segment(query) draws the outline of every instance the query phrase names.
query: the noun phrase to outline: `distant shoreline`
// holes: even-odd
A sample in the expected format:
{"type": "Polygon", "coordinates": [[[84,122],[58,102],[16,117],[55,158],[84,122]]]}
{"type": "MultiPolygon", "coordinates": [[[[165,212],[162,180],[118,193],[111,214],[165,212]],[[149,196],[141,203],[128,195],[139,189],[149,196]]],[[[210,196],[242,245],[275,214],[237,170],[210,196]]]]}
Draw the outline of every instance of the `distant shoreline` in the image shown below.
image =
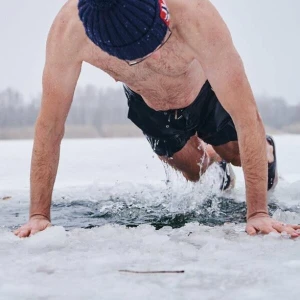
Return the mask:
{"type": "MultiPolygon", "coordinates": [[[[106,138],[129,137],[142,137],[143,135],[140,129],[134,125],[129,123],[130,124],[117,124],[103,125],[100,133],[95,127],[86,125],[67,125],[65,134],[64,139],[74,139],[81,138],[79,139],[92,138],[106,138]]],[[[29,127],[2,128],[0,128],[0,140],[7,140],[30,139],[34,139],[34,126],[29,127]]],[[[295,126],[291,126],[284,130],[280,130],[272,128],[266,126],[266,132],[269,134],[274,134],[278,135],[285,134],[300,134],[300,128],[299,124],[295,124],[295,126]]]]}
{"type": "MultiPolygon", "coordinates": [[[[70,139],[81,138],[94,138],[125,137],[139,137],[143,136],[142,131],[132,124],[112,124],[110,125],[103,125],[101,132],[98,132],[96,128],[92,126],[84,125],[67,125],[64,138],[70,139]]],[[[0,140],[30,139],[34,139],[34,126],[28,127],[2,128],[0,128],[0,140]]]]}

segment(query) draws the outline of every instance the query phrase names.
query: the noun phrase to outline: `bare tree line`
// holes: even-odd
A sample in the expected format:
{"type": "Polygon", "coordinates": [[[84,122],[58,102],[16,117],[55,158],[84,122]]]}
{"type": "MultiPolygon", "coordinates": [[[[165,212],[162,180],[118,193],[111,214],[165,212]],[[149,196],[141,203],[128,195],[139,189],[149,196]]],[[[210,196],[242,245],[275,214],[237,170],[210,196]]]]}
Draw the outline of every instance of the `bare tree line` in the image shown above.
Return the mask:
{"type": "MultiPolygon", "coordinates": [[[[73,102],[67,121],[67,126],[87,126],[96,131],[98,136],[110,136],[114,130],[113,136],[124,135],[124,133],[119,130],[126,127],[129,131],[133,126],[127,118],[127,114],[128,110],[127,101],[122,88],[115,89],[111,88],[107,89],[99,89],[90,85],[83,88],[77,88],[73,102]],[[112,128],[109,132],[106,128],[112,128]]],[[[40,96],[34,98],[29,101],[25,101],[21,93],[15,90],[9,88],[0,92],[0,138],[10,138],[10,136],[4,134],[7,130],[14,129],[18,129],[26,127],[33,128],[35,122],[38,115],[40,104],[40,96]]],[[[262,117],[266,126],[277,130],[295,133],[300,133],[300,103],[296,105],[289,105],[284,99],[265,96],[256,99],[262,117]]]]}
{"type": "MultiPolygon", "coordinates": [[[[68,124],[81,125],[92,125],[101,131],[101,125],[104,123],[110,124],[115,123],[121,124],[127,121],[126,113],[127,107],[127,102],[122,89],[114,89],[110,88],[105,90],[98,89],[93,86],[87,86],[84,88],[78,88],[76,91],[73,102],[67,122],[68,124]]],[[[36,97],[29,102],[25,102],[23,96],[17,91],[10,88],[0,92],[0,127],[4,128],[13,127],[29,126],[34,124],[39,111],[41,97],[36,97]]]]}
{"type": "Polygon", "coordinates": [[[266,125],[275,129],[293,133],[300,133],[300,103],[293,105],[288,104],[285,99],[281,98],[272,97],[264,96],[259,96],[261,97],[256,97],[256,101],[264,122],[266,125]]]}

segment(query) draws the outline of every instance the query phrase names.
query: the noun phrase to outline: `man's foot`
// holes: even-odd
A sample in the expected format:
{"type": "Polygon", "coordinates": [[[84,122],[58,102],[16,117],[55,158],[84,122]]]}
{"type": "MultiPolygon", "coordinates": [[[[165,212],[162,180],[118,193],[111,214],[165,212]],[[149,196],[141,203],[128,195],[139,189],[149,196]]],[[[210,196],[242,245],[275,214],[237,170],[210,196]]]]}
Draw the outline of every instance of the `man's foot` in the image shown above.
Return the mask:
{"type": "Polygon", "coordinates": [[[267,142],[273,147],[273,161],[268,163],[268,191],[273,191],[275,188],[278,182],[278,175],[277,166],[276,151],[274,139],[271,136],[267,135],[266,138],[267,142]]]}
{"type": "Polygon", "coordinates": [[[223,160],[219,162],[218,163],[218,164],[222,170],[223,175],[222,182],[221,187],[220,185],[220,190],[224,191],[228,191],[235,187],[235,180],[236,178],[233,170],[230,164],[228,163],[224,160],[223,160]]]}

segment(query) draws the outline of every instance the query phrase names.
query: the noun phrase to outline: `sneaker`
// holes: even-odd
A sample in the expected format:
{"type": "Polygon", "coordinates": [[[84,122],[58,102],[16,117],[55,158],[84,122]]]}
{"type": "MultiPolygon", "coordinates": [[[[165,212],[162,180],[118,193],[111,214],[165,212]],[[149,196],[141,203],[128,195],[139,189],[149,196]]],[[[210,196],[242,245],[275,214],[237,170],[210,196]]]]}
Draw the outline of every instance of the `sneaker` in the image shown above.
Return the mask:
{"type": "Polygon", "coordinates": [[[220,190],[224,191],[228,191],[235,187],[235,180],[236,178],[234,172],[230,163],[228,163],[224,160],[223,160],[219,162],[218,163],[218,164],[222,170],[223,175],[222,176],[222,183],[220,187],[220,190]]]}
{"type": "Polygon", "coordinates": [[[278,177],[277,164],[276,151],[274,139],[271,136],[267,135],[266,138],[267,142],[272,146],[273,146],[273,151],[274,161],[270,163],[268,163],[268,191],[273,191],[275,188],[278,182],[278,177]]]}

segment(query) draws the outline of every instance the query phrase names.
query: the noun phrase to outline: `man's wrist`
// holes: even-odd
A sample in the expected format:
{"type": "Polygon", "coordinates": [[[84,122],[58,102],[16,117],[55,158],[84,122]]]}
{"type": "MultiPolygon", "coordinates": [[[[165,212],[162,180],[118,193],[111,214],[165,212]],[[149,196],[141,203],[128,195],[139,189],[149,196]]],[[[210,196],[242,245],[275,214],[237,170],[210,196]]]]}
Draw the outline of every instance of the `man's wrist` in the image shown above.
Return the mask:
{"type": "Polygon", "coordinates": [[[260,210],[256,211],[252,213],[249,214],[248,212],[247,216],[247,220],[248,220],[254,217],[259,216],[269,216],[268,210],[260,210]]]}
{"type": "Polygon", "coordinates": [[[50,223],[51,222],[50,217],[48,215],[40,213],[33,213],[32,215],[31,213],[29,219],[35,218],[39,218],[39,217],[47,219],[50,223]]]}

